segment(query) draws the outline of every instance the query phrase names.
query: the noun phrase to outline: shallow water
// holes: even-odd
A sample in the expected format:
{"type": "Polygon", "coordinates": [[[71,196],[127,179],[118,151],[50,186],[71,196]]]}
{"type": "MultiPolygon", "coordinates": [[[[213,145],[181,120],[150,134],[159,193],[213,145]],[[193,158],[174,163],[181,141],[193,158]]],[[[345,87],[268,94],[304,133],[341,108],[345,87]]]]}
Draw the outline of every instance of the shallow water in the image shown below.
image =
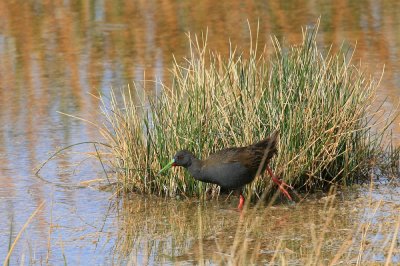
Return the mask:
{"type": "MultiPolygon", "coordinates": [[[[303,265],[315,261],[327,263],[331,262],[340,249],[346,244],[342,261],[355,262],[358,258],[363,229],[368,233],[365,240],[368,244],[364,252],[363,263],[383,262],[388,249],[384,242],[392,239],[399,208],[399,197],[392,197],[392,201],[379,202],[379,197],[386,189],[362,187],[344,192],[339,192],[334,196],[311,198],[294,205],[279,204],[254,210],[252,207],[248,212],[240,214],[234,210],[232,204],[221,201],[201,203],[193,202],[165,202],[153,200],[147,203],[141,197],[140,204],[136,200],[126,201],[118,223],[123,229],[116,250],[118,256],[122,256],[122,261],[142,264],[141,258],[147,262],[167,264],[181,262],[215,264],[246,264],[250,263],[279,265],[283,263],[303,265]],[[377,211],[374,215],[369,209],[379,205],[377,211]],[[316,250],[320,250],[318,256],[316,250]]],[[[391,261],[400,263],[400,257],[398,253],[391,261]]],[[[397,187],[390,186],[398,196],[400,191],[397,187]]]]}
{"type": "MultiPolygon", "coordinates": [[[[400,15],[400,2],[395,0],[381,2],[347,1],[322,2],[308,1],[218,1],[201,1],[201,3],[165,1],[41,1],[0,1],[0,212],[0,258],[6,257],[10,235],[14,239],[32,213],[44,202],[43,207],[22,234],[11,257],[11,264],[59,264],[65,261],[69,264],[154,263],[228,263],[235,259],[260,263],[268,262],[302,264],[315,258],[332,261],[339,247],[354,233],[354,245],[359,245],[363,241],[355,241],[365,232],[366,243],[360,259],[357,246],[347,255],[348,261],[381,262],[386,259],[399,212],[399,188],[394,185],[379,185],[370,193],[368,188],[362,187],[353,190],[345,197],[338,195],[334,214],[326,231],[324,227],[328,211],[324,211],[326,199],[310,199],[293,207],[282,204],[264,208],[251,216],[242,216],[232,210],[237,200],[200,202],[193,200],[175,200],[133,196],[131,200],[115,202],[112,192],[101,191],[96,188],[75,188],[80,182],[105,177],[98,162],[85,159],[79,152],[95,152],[93,146],[87,145],[78,146],[44,168],[42,174],[46,182],[35,177],[33,169],[50,156],[57,148],[80,142],[100,139],[96,129],[85,123],[63,115],[59,112],[72,114],[96,121],[102,120],[97,110],[100,104],[90,93],[107,93],[111,87],[118,88],[137,82],[139,92],[159,93],[161,86],[144,80],[157,80],[168,84],[172,55],[181,60],[188,50],[185,32],[200,33],[208,28],[209,45],[224,54],[228,53],[229,39],[241,49],[248,47],[249,39],[247,19],[254,30],[260,20],[259,43],[272,51],[270,34],[287,43],[297,43],[301,38],[301,26],[313,24],[321,14],[319,45],[336,49],[343,43],[347,47],[358,43],[353,62],[360,62],[372,76],[379,77],[385,64],[385,70],[379,90],[377,103],[386,98],[383,110],[391,112],[398,103],[400,83],[400,15]],[[240,252],[242,245],[232,249],[237,230],[242,238],[236,237],[239,243],[248,243],[250,252],[240,252]],[[246,229],[237,228],[240,222],[246,223],[246,219],[257,222],[246,237],[246,229]],[[317,258],[318,238],[324,230],[325,236],[317,258]],[[381,202],[376,214],[371,217],[375,204],[381,202]],[[361,225],[371,222],[370,231],[361,225]]],[[[393,124],[393,137],[396,144],[400,141],[399,118],[393,124]]],[[[399,242],[394,247],[393,262],[399,262],[399,242]]]]}

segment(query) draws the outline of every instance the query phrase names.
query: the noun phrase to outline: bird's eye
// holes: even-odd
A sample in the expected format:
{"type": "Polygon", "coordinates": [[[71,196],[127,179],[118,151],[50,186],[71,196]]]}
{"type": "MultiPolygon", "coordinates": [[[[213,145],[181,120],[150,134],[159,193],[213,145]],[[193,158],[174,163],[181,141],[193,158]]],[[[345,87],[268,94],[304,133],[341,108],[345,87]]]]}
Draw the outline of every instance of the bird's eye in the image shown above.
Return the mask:
{"type": "Polygon", "coordinates": [[[177,158],[178,160],[182,160],[183,158],[182,154],[181,156],[180,154],[177,158]]]}

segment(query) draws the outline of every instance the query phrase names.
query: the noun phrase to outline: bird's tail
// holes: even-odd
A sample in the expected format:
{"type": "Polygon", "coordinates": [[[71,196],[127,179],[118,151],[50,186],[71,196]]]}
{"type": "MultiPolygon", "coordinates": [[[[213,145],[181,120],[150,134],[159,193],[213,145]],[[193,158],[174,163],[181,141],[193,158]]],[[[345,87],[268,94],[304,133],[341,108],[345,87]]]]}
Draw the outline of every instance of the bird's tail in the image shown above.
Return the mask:
{"type": "Polygon", "coordinates": [[[256,147],[256,148],[264,150],[267,149],[269,150],[268,153],[273,154],[271,155],[278,153],[277,146],[279,139],[279,131],[277,130],[275,130],[270,136],[265,139],[253,144],[252,146],[256,147]]]}

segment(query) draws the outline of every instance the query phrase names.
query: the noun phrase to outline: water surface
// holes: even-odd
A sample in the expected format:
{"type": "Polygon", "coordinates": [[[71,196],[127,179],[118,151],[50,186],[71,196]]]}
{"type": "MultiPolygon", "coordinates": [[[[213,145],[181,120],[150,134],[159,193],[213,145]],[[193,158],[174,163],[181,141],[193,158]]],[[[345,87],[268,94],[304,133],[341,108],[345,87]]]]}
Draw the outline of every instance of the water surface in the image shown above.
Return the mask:
{"type": "MultiPolygon", "coordinates": [[[[10,233],[14,239],[31,214],[44,202],[43,208],[34,218],[21,236],[11,258],[12,264],[23,262],[27,264],[89,264],[129,263],[134,264],[219,262],[229,262],[241,250],[232,248],[235,239],[247,239],[250,252],[235,258],[262,263],[272,262],[281,263],[283,257],[293,264],[301,264],[317,256],[318,236],[323,231],[325,240],[320,249],[319,259],[332,261],[340,245],[362,225],[372,220],[367,236],[370,245],[365,245],[362,259],[350,252],[346,258],[351,261],[383,262],[387,255],[387,248],[397,220],[395,213],[399,208],[398,187],[391,185],[379,185],[371,196],[366,188],[355,189],[352,193],[353,200],[337,197],[334,216],[329,224],[329,232],[324,229],[328,211],[323,200],[313,199],[292,207],[285,204],[264,208],[251,217],[258,222],[248,237],[239,225],[248,219],[231,210],[236,200],[200,202],[193,200],[176,200],[134,196],[131,200],[115,202],[113,193],[94,188],[75,188],[80,182],[105,177],[98,162],[88,160],[79,152],[94,151],[93,146],[84,145],[76,147],[44,168],[42,174],[48,182],[35,178],[33,169],[49,157],[50,153],[61,147],[80,142],[102,139],[94,127],[61,114],[70,113],[94,121],[101,121],[98,100],[89,94],[107,93],[111,87],[118,88],[137,82],[139,93],[160,93],[161,87],[151,79],[168,84],[170,80],[169,68],[174,56],[180,61],[188,53],[188,45],[185,33],[200,34],[207,31],[210,48],[225,54],[229,52],[229,40],[240,49],[247,49],[250,39],[247,19],[254,31],[259,20],[259,44],[273,51],[270,36],[275,34],[283,43],[290,44],[301,41],[301,26],[314,24],[321,15],[321,21],[318,41],[321,47],[337,49],[343,44],[347,47],[356,47],[354,63],[361,62],[367,73],[379,78],[385,68],[376,102],[387,99],[383,107],[386,112],[394,111],[398,103],[400,84],[400,2],[396,0],[382,1],[202,1],[198,3],[185,1],[12,1],[0,0],[0,211],[0,259],[7,254],[10,233]],[[373,218],[366,215],[373,211],[373,203],[381,205],[373,218]],[[236,238],[236,231],[246,238],[236,238]]],[[[398,144],[400,140],[399,118],[393,125],[394,142],[398,144]]],[[[399,262],[397,243],[397,251],[392,261],[399,262]]]]}

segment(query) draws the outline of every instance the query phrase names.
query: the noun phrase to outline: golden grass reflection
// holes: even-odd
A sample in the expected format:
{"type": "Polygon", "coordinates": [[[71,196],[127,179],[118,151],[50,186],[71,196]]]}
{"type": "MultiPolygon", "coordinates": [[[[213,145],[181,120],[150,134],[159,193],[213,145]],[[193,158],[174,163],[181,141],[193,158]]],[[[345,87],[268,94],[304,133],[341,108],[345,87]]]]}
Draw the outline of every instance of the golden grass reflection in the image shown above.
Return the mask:
{"type": "Polygon", "coordinates": [[[333,264],[339,260],[348,263],[357,261],[361,263],[370,262],[388,252],[396,223],[396,212],[388,206],[388,203],[371,198],[367,199],[358,196],[356,191],[343,193],[338,192],[322,197],[308,199],[294,206],[279,205],[261,208],[255,212],[251,209],[245,213],[235,211],[231,202],[217,201],[213,200],[204,203],[183,201],[168,201],[134,196],[129,200],[124,200],[118,216],[118,239],[114,254],[119,262],[128,262],[132,264],[177,263],[209,264],[211,263],[241,265],[250,263],[257,264],[320,264],[333,264]],[[380,226],[378,218],[384,212],[388,219],[385,230],[380,226]]]}

